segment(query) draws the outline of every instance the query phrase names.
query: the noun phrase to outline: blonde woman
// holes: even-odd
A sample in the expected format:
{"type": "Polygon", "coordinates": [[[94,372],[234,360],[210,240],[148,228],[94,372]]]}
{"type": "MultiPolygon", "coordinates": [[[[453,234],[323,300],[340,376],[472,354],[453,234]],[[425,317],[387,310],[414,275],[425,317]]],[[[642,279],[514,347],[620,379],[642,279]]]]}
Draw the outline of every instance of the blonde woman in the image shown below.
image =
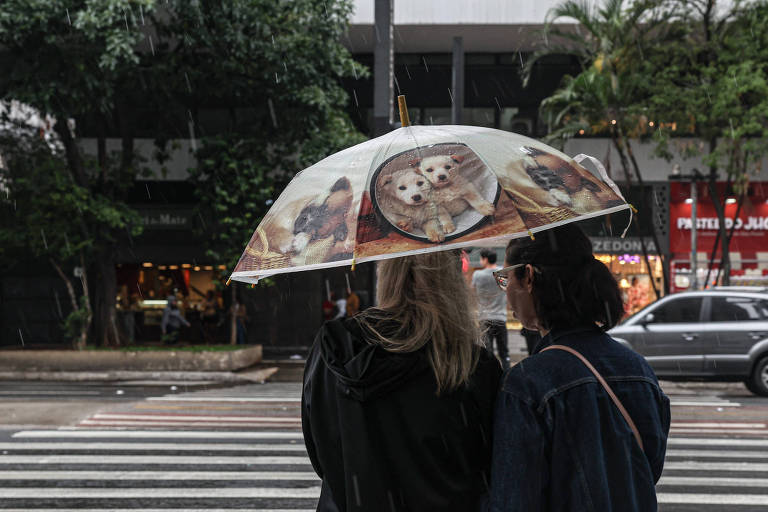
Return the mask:
{"type": "Polygon", "coordinates": [[[314,468],[323,481],[318,511],[479,511],[481,500],[488,489],[493,405],[502,367],[482,345],[478,324],[457,252],[438,252],[379,262],[378,269],[377,307],[365,311],[352,318],[327,322],[318,334],[306,364],[302,402],[302,424],[307,450],[314,468]]]}

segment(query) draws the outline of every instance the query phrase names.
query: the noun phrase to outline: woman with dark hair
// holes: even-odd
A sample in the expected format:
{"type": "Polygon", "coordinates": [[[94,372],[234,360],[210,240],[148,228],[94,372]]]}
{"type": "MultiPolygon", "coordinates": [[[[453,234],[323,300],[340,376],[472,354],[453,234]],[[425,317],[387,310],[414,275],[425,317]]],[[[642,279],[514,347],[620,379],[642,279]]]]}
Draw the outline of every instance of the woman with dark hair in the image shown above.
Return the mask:
{"type": "Polygon", "coordinates": [[[669,401],[662,391],[652,370],[642,357],[614,340],[605,332],[619,322],[624,310],[618,285],[608,269],[593,257],[591,242],[577,226],[569,224],[537,234],[535,239],[515,239],[507,246],[505,267],[495,273],[498,285],[507,292],[508,305],[526,329],[538,330],[544,336],[532,355],[505,373],[496,404],[490,509],[495,511],[601,511],[644,512],[657,510],[655,484],[661,475],[670,423],[669,401]]]}
{"type": "Polygon", "coordinates": [[[461,272],[461,259],[456,251],[423,254],[382,261],[377,266],[377,305],[351,318],[327,321],[318,334],[306,362],[302,400],[302,425],[307,451],[314,468],[323,481],[317,511],[478,511],[488,489],[493,406],[501,372],[499,361],[482,346],[481,337],[468,286],[461,272]]]}

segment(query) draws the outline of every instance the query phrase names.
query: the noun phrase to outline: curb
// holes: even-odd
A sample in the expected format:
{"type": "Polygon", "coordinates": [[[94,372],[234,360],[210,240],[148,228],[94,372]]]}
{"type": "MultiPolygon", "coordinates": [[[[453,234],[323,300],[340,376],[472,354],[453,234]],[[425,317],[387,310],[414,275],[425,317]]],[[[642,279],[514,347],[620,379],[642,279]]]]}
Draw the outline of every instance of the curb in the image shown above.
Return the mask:
{"type": "Polygon", "coordinates": [[[165,371],[148,372],[144,371],[117,371],[95,372],[56,371],[42,372],[28,371],[0,372],[0,381],[50,381],[73,382],[106,382],[139,380],[152,381],[203,381],[253,383],[263,383],[279,371],[277,367],[269,367],[259,369],[242,371],[238,373],[232,372],[213,372],[197,371],[193,372],[165,371]]]}

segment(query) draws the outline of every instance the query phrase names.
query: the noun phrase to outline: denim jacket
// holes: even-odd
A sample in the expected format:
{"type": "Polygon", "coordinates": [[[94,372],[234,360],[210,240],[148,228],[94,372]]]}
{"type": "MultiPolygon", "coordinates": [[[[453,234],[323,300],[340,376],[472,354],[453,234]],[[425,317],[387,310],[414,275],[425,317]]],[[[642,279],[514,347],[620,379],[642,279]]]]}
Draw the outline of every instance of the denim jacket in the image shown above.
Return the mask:
{"type": "Polygon", "coordinates": [[[566,330],[554,330],[542,339],[533,355],[507,371],[503,376],[495,413],[490,510],[494,512],[535,511],[598,511],[645,512],[657,510],[655,484],[661,476],[670,424],[670,405],[652,370],[643,357],[624,347],[597,328],[585,327],[566,330]],[[629,426],[611,399],[588,368],[573,355],[561,350],[540,351],[552,344],[566,345],[580,351],[602,375],[627,410],[640,432],[644,449],[640,448],[629,426]]]}

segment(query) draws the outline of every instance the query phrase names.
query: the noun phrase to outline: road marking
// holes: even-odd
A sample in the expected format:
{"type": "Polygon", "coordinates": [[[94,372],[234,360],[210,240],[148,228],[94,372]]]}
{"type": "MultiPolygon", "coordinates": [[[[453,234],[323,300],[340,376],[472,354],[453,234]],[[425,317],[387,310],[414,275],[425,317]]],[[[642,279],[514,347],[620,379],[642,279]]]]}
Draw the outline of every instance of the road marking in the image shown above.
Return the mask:
{"type": "Polygon", "coordinates": [[[104,420],[108,419],[125,420],[140,420],[187,421],[204,421],[227,422],[276,422],[280,423],[291,422],[300,422],[301,418],[298,416],[283,417],[265,416],[216,416],[212,415],[158,414],[130,413],[126,414],[96,413],[89,420],[104,420]]]}
{"type": "Polygon", "coordinates": [[[766,428],[766,423],[747,423],[707,422],[672,422],[672,428],[736,428],[740,429],[759,428],[766,428]]]}
{"type": "Polygon", "coordinates": [[[729,446],[752,447],[768,447],[768,439],[736,439],[714,438],[696,438],[674,437],[670,437],[667,442],[668,446],[683,445],[714,446],[729,446]]]}
{"type": "Polygon", "coordinates": [[[10,488],[0,489],[0,498],[13,499],[70,499],[74,498],[85,499],[143,498],[185,498],[192,499],[215,498],[320,498],[320,487],[309,488],[10,488]]]}
{"type": "Polygon", "coordinates": [[[703,428],[699,429],[691,428],[670,428],[670,434],[731,434],[735,435],[744,434],[751,434],[768,435],[768,430],[764,429],[760,430],[750,429],[711,429],[703,428]]]}
{"type": "Polygon", "coordinates": [[[114,481],[119,480],[176,481],[192,480],[215,481],[219,480],[236,481],[256,481],[260,480],[283,481],[300,480],[304,481],[319,480],[318,476],[312,472],[273,471],[267,472],[231,472],[209,471],[200,472],[192,471],[188,472],[184,471],[23,471],[16,470],[12,471],[0,471],[0,480],[89,480],[114,481]]]}
{"type": "Polygon", "coordinates": [[[768,501],[768,495],[764,494],[760,495],[756,494],[706,494],[668,493],[657,493],[657,499],[658,503],[669,504],[694,504],[717,505],[765,505],[768,501]]]}
{"type": "Polygon", "coordinates": [[[243,465],[252,464],[267,464],[306,465],[312,464],[307,457],[285,456],[173,456],[122,455],[105,457],[104,455],[0,455],[0,464],[97,464],[101,465],[122,464],[162,464],[166,465],[189,464],[205,464],[212,465],[239,464],[243,465]]]}
{"type": "Polygon", "coordinates": [[[667,450],[666,455],[668,457],[689,457],[712,458],[743,458],[747,459],[760,458],[764,458],[768,459],[768,451],[753,451],[741,450],[737,451],[731,450],[677,450],[673,449],[671,450],[667,450]]]}
{"type": "Polygon", "coordinates": [[[53,451],[62,450],[128,450],[157,451],[244,451],[305,451],[304,445],[299,443],[291,444],[260,444],[190,443],[130,443],[108,442],[16,442],[4,443],[0,442],[0,450],[49,450],[53,451]]]}
{"type": "Polygon", "coordinates": [[[667,461],[664,465],[664,470],[686,470],[709,471],[751,471],[755,472],[768,471],[768,463],[740,462],[710,462],[688,461],[667,461]]]}
{"type": "Polygon", "coordinates": [[[663,476],[656,485],[703,486],[764,487],[768,487],[768,478],[743,478],[721,477],[714,478],[712,477],[675,477],[677,476],[667,477],[663,476]]]}
{"type": "Polygon", "coordinates": [[[694,407],[700,406],[701,407],[741,407],[743,404],[727,401],[720,402],[716,401],[708,402],[700,401],[671,401],[670,404],[671,406],[694,407]]]}
{"type": "Polygon", "coordinates": [[[97,426],[104,427],[152,427],[156,426],[165,427],[171,426],[180,427],[274,427],[285,427],[298,426],[298,422],[293,422],[289,421],[283,422],[223,422],[187,421],[151,421],[143,420],[139,421],[119,420],[84,420],[79,423],[80,426],[93,427],[97,426]]]}
{"type": "Polygon", "coordinates": [[[165,395],[167,396],[155,397],[149,397],[145,400],[152,401],[180,401],[203,402],[277,402],[298,403],[302,402],[300,397],[214,397],[206,397],[194,396],[188,397],[172,395],[165,395]]]}
{"type": "Polygon", "coordinates": [[[108,431],[102,430],[80,429],[71,427],[61,430],[37,430],[23,431],[13,434],[12,438],[148,438],[201,439],[303,439],[302,432],[244,432],[234,431],[230,432],[210,431],[160,431],[120,430],[108,431]]]}

